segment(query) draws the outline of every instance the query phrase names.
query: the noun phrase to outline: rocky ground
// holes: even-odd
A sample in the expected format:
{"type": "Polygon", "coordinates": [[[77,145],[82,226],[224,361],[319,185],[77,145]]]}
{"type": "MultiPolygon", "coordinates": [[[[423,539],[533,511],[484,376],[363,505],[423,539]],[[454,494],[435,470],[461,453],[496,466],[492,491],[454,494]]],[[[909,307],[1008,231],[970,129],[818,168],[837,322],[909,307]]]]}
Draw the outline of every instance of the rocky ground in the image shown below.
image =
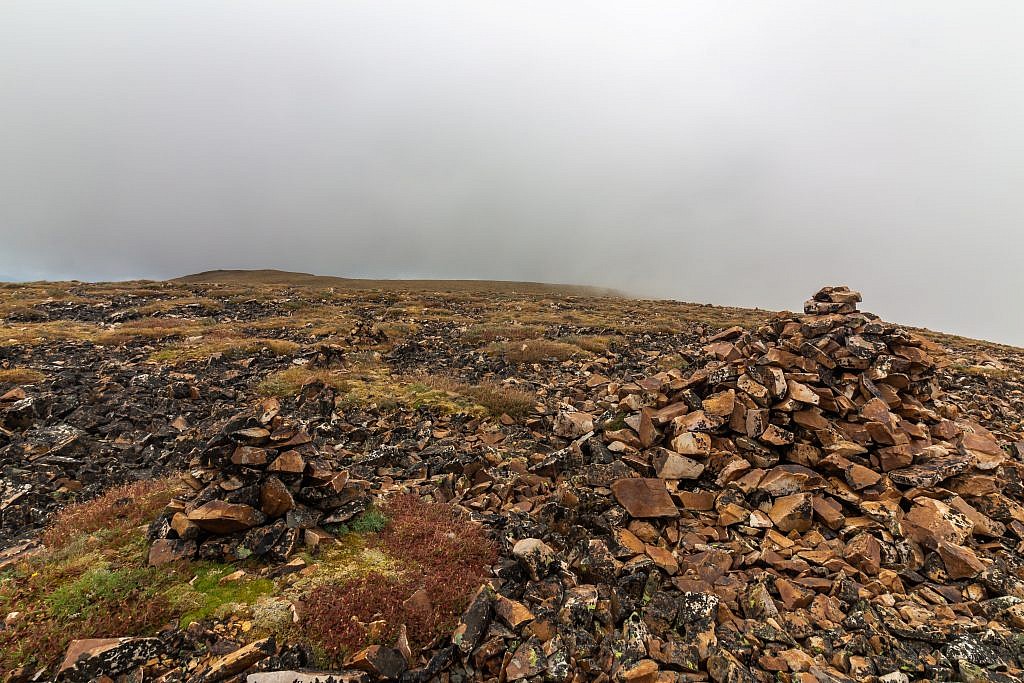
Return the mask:
{"type": "Polygon", "coordinates": [[[0,608],[0,668],[10,680],[314,681],[426,680],[810,681],[1021,680],[1024,610],[1021,547],[1024,536],[1024,350],[886,324],[858,310],[859,296],[842,288],[821,290],[797,315],[620,298],[534,287],[381,288],[191,282],[9,285],[0,290],[0,608]]]}

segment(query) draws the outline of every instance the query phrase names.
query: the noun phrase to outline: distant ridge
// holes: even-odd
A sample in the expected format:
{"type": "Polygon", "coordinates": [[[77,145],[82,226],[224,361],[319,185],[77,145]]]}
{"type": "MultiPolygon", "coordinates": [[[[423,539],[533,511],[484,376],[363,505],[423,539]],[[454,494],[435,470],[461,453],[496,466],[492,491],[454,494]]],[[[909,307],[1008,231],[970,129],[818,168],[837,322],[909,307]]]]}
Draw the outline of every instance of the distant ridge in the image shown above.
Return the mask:
{"type": "Polygon", "coordinates": [[[182,276],[169,281],[190,284],[208,283],[227,284],[232,283],[328,287],[353,290],[375,289],[382,290],[449,291],[549,294],[577,296],[622,297],[627,295],[611,289],[589,286],[510,281],[474,280],[436,280],[364,279],[317,275],[308,273],[284,271],[273,269],[218,269],[182,276]]]}

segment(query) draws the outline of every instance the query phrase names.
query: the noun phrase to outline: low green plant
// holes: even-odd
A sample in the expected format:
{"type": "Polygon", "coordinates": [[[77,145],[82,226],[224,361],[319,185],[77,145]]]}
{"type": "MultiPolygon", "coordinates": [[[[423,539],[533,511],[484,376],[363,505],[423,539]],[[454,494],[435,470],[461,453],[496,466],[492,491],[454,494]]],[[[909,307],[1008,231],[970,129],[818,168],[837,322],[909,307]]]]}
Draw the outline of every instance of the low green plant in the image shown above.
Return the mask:
{"type": "Polygon", "coordinates": [[[385,514],[376,507],[372,506],[355,518],[347,523],[332,525],[329,530],[336,535],[341,536],[351,533],[380,533],[386,528],[388,520],[385,514]]]}
{"type": "Polygon", "coordinates": [[[221,579],[236,570],[235,566],[216,563],[194,565],[195,578],[191,582],[172,587],[166,594],[172,608],[182,613],[178,623],[183,627],[191,623],[209,618],[222,609],[238,605],[252,605],[260,598],[273,592],[274,584],[270,579],[251,577],[244,577],[236,581],[221,583],[221,579]]]}

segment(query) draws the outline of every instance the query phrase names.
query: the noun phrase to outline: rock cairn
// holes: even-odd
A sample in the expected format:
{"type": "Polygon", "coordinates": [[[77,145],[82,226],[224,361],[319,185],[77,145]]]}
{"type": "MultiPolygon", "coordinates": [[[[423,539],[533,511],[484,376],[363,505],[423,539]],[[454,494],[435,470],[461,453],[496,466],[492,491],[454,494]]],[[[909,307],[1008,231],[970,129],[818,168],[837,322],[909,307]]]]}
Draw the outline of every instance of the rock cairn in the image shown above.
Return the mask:
{"type": "Polygon", "coordinates": [[[1018,680],[1024,622],[1024,513],[1021,462],[1009,459],[992,434],[943,401],[934,376],[936,365],[922,340],[857,308],[861,295],[844,287],[825,287],[804,305],[804,315],[783,314],[758,330],[726,329],[709,340],[707,365],[689,374],[674,369],[630,384],[603,383],[592,404],[608,411],[602,416],[568,412],[555,422],[557,430],[576,441],[532,470],[553,477],[556,485],[549,496],[513,495],[505,506],[529,512],[511,549],[522,573],[503,584],[491,601],[501,627],[513,628],[511,653],[468,619],[461,628],[480,637],[460,645],[478,669],[511,680],[541,676],[652,683],[666,681],[797,681],[1018,680]]]}
{"type": "Polygon", "coordinates": [[[313,546],[332,536],[322,525],[342,524],[369,507],[368,482],[351,479],[347,470],[336,470],[317,450],[307,430],[282,418],[278,400],[268,399],[255,413],[245,413],[228,420],[207,443],[183,479],[194,492],[189,500],[174,500],[150,528],[152,543],[149,558],[151,564],[194,558],[233,561],[253,556],[283,562],[302,544],[313,546]]]}

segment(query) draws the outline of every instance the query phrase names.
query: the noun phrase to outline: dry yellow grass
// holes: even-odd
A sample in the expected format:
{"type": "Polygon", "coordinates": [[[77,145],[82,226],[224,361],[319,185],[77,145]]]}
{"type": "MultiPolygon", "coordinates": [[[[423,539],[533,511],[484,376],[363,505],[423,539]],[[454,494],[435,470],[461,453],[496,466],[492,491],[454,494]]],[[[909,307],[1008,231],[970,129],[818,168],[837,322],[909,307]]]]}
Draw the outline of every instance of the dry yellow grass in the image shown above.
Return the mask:
{"type": "Polygon", "coordinates": [[[110,330],[98,334],[92,339],[99,345],[118,345],[141,339],[146,340],[152,340],[176,337],[196,336],[210,328],[212,323],[207,323],[187,318],[158,318],[148,317],[126,322],[110,330]]]}
{"type": "Polygon", "coordinates": [[[515,418],[525,417],[533,408],[535,401],[534,395],[516,388],[495,383],[469,384],[452,378],[426,374],[392,375],[386,370],[365,365],[360,369],[336,370],[314,369],[303,366],[297,366],[267,375],[257,389],[263,395],[286,397],[294,395],[309,383],[318,382],[342,392],[342,404],[351,407],[376,406],[383,410],[427,407],[449,414],[467,414],[479,416],[507,414],[515,418]]]}
{"type": "Polygon", "coordinates": [[[1002,379],[1010,377],[1012,373],[1009,369],[982,365],[966,365],[953,363],[946,367],[955,374],[969,375],[976,377],[980,377],[996,379],[1002,379]]]}
{"type": "Polygon", "coordinates": [[[156,362],[167,363],[177,363],[204,360],[219,354],[230,359],[251,356],[267,350],[273,355],[278,356],[294,354],[302,348],[301,344],[288,340],[265,338],[250,338],[227,336],[215,336],[211,335],[195,341],[184,341],[170,345],[152,354],[150,359],[156,362]]]}
{"type": "Polygon", "coordinates": [[[501,340],[511,341],[535,338],[542,334],[545,328],[537,325],[527,325],[502,323],[494,324],[477,324],[470,327],[462,334],[462,338],[469,343],[495,342],[501,340]]]}
{"type": "Polygon", "coordinates": [[[0,346],[16,344],[25,344],[29,345],[54,341],[93,341],[102,329],[96,324],[63,321],[56,322],[34,323],[4,325],[0,326],[0,346]]]}
{"type": "Polygon", "coordinates": [[[469,384],[450,377],[425,374],[416,374],[405,377],[408,383],[421,385],[450,394],[467,398],[484,407],[493,415],[498,416],[505,414],[518,419],[524,418],[532,411],[537,399],[534,394],[514,387],[492,382],[487,382],[480,384],[469,384]]]}
{"type": "Polygon", "coordinates": [[[610,350],[618,342],[622,340],[619,337],[607,335],[571,335],[562,337],[558,340],[571,344],[591,353],[598,354],[603,354],[610,350]]]}
{"type": "Polygon", "coordinates": [[[5,369],[0,369],[0,385],[11,384],[19,385],[32,384],[45,380],[45,374],[28,368],[7,368],[5,369]]]}
{"type": "Polygon", "coordinates": [[[510,362],[521,363],[535,363],[551,359],[562,361],[579,356],[590,356],[589,352],[573,344],[546,339],[529,339],[529,340],[493,343],[484,348],[485,352],[495,355],[500,355],[510,362]]]}
{"type": "Polygon", "coordinates": [[[288,397],[294,395],[304,386],[308,383],[316,381],[339,390],[347,390],[348,386],[345,375],[341,372],[321,369],[312,369],[305,366],[294,366],[284,370],[273,373],[264,378],[257,388],[260,394],[266,396],[288,397]]]}

